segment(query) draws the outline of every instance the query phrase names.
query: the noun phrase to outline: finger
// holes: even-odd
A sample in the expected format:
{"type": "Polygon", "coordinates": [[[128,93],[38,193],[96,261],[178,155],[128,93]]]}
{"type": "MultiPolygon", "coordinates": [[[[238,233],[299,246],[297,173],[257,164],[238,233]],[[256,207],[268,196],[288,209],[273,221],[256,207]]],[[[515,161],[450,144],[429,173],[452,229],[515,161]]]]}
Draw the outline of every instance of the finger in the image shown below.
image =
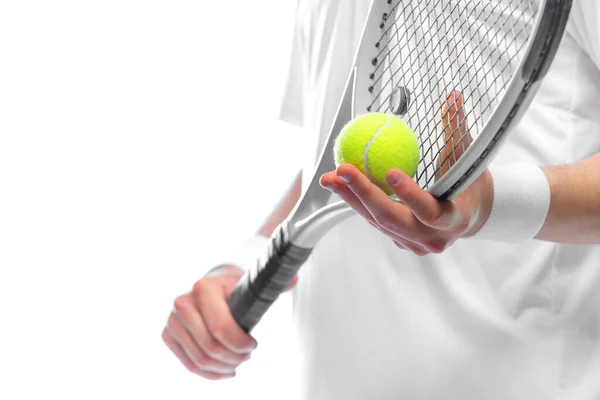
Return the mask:
{"type": "Polygon", "coordinates": [[[241,354],[233,352],[226,347],[210,334],[197,308],[196,309],[191,293],[177,298],[174,303],[174,309],[173,313],[175,317],[185,328],[196,343],[205,354],[214,359],[230,365],[237,366],[247,359],[245,354],[241,354]]]}
{"type": "Polygon", "coordinates": [[[448,96],[446,103],[443,108],[443,119],[445,130],[446,147],[453,157],[450,162],[454,163],[459,158],[460,158],[470,143],[471,139],[467,127],[467,122],[465,117],[464,100],[461,92],[454,90],[448,96]]]}
{"type": "Polygon", "coordinates": [[[438,178],[450,169],[450,168],[462,155],[471,143],[472,139],[469,133],[465,114],[463,94],[455,89],[448,95],[447,99],[442,108],[442,118],[444,129],[444,137],[445,143],[438,157],[436,175],[438,178]]]}
{"type": "Polygon", "coordinates": [[[166,328],[168,332],[177,342],[188,356],[200,370],[220,374],[231,374],[235,371],[235,367],[233,366],[214,359],[209,356],[201,349],[188,332],[176,318],[172,313],[168,320],[167,326],[166,328]]]}
{"type": "Polygon", "coordinates": [[[338,177],[335,172],[328,172],[322,176],[320,181],[321,185],[336,194],[361,216],[368,221],[374,222],[373,216],[369,212],[362,203],[350,189],[343,180],[338,177]]]}
{"type": "MultiPolygon", "coordinates": [[[[427,235],[423,230],[424,226],[410,211],[406,206],[393,201],[376,185],[375,185],[357,169],[351,165],[346,164],[340,166],[336,172],[338,174],[343,174],[344,178],[348,180],[348,188],[353,187],[351,195],[357,198],[352,201],[360,200],[360,204],[355,206],[370,224],[393,240],[400,239],[410,238],[417,241],[427,235]]],[[[415,248],[415,253],[422,253],[415,248]]]]}
{"type": "Polygon", "coordinates": [[[447,229],[462,223],[462,218],[454,203],[450,202],[440,201],[423,189],[412,179],[402,171],[398,169],[391,169],[386,176],[387,183],[392,189],[396,195],[421,223],[429,227],[436,229],[447,229]]]}
{"type": "Polygon", "coordinates": [[[395,245],[395,246],[399,248],[400,249],[404,250],[408,250],[409,249],[400,242],[395,240],[393,241],[395,245]]]}
{"type": "Polygon", "coordinates": [[[386,230],[405,238],[414,238],[420,235],[423,226],[407,207],[390,199],[378,186],[372,183],[369,179],[353,166],[348,164],[343,164],[337,169],[336,173],[343,179],[348,180],[347,185],[361,202],[377,223],[386,230]]]}
{"type": "Polygon", "coordinates": [[[394,244],[399,248],[403,250],[407,250],[419,256],[423,256],[429,253],[429,251],[424,247],[416,243],[401,239],[396,239],[398,240],[394,240],[394,244]]]}
{"type": "Polygon", "coordinates": [[[246,354],[253,350],[257,347],[257,342],[241,328],[232,316],[226,301],[233,287],[228,290],[224,288],[213,285],[204,280],[200,280],[195,285],[193,291],[194,299],[209,333],[228,349],[235,353],[242,354],[246,354]]]}
{"type": "Polygon", "coordinates": [[[162,340],[173,354],[177,357],[184,366],[187,369],[191,372],[198,375],[210,380],[218,380],[227,378],[231,378],[235,376],[235,372],[230,374],[219,374],[211,372],[200,370],[173,337],[169,333],[167,329],[165,328],[162,333],[162,340]]]}
{"type": "Polygon", "coordinates": [[[169,333],[166,327],[163,331],[161,336],[163,341],[167,346],[176,356],[189,371],[193,373],[200,373],[202,372],[188,356],[183,349],[177,342],[169,333]]]}
{"type": "Polygon", "coordinates": [[[409,248],[408,243],[412,243],[407,239],[392,232],[383,227],[376,222],[369,221],[369,224],[382,233],[391,239],[394,243],[399,244],[407,244],[403,247],[407,250],[411,250],[411,248],[409,248]]]}

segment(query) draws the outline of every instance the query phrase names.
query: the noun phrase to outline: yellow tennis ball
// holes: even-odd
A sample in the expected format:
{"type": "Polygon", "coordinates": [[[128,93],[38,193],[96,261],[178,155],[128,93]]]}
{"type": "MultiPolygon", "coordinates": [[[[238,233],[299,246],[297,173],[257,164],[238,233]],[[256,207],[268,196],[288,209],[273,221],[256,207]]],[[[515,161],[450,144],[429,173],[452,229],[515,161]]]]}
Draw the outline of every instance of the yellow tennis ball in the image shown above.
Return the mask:
{"type": "Polygon", "coordinates": [[[420,158],[420,152],[417,137],[406,123],[396,116],[374,112],[361,115],[352,120],[341,130],[334,143],[334,157],[336,166],[346,163],[352,164],[356,167],[387,194],[392,196],[393,192],[387,184],[385,176],[390,169],[396,168],[403,171],[412,178],[415,176],[420,158]]]}

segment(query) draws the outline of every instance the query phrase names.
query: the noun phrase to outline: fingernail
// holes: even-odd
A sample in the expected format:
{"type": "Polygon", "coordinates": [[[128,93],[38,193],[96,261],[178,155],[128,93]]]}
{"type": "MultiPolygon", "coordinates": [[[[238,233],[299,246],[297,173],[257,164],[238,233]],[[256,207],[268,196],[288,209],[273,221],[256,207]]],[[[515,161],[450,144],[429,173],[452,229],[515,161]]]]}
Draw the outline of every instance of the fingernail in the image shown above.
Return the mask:
{"type": "Polygon", "coordinates": [[[334,193],[340,188],[339,185],[333,184],[335,183],[331,183],[324,186],[322,187],[334,193]]]}
{"type": "Polygon", "coordinates": [[[397,185],[400,181],[401,180],[401,176],[398,172],[392,171],[393,172],[389,172],[386,178],[387,178],[387,182],[389,186],[393,186],[397,185]]]}
{"type": "Polygon", "coordinates": [[[339,178],[346,183],[349,183],[350,181],[350,177],[347,175],[339,175],[339,178]]]}
{"type": "Polygon", "coordinates": [[[256,349],[258,344],[257,342],[254,342],[249,345],[249,346],[246,350],[246,352],[250,352],[255,350],[256,349]]]}

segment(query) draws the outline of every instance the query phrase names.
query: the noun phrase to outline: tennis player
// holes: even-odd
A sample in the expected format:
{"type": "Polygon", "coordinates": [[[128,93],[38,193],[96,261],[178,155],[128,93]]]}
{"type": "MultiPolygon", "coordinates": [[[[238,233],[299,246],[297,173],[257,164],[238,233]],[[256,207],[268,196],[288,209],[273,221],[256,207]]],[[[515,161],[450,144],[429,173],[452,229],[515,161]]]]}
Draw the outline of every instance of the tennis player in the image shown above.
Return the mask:
{"type": "MultiPolygon", "coordinates": [[[[307,264],[301,269],[294,291],[295,316],[301,333],[304,399],[528,399],[600,400],[600,3],[594,0],[577,0],[574,4],[567,30],[554,62],[530,108],[488,169],[473,186],[449,204],[436,201],[399,171],[390,171],[388,181],[405,206],[393,202],[352,167],[346,165],[324,175],[320,182],[355,209],[358,214],[332,229],[317,246],[307,264]]],[[[214,269],[195,284],[192,291],[177,298],[163,334],[164,342],[190,371],[208,379],[230,378],[256,346],[256,340],[242,331],[229,314],[226,299],[245,268],[245,255],[254,260],[253,248],[262,248],[272,231],[292,209],[312,170],[335,113],[369,7],[370,0],[299,0],[292,57],[282,119],[303,127],[314,151],[307,154],[303,171],[254,237],[239,246],[238,257],[214,269]]]]}

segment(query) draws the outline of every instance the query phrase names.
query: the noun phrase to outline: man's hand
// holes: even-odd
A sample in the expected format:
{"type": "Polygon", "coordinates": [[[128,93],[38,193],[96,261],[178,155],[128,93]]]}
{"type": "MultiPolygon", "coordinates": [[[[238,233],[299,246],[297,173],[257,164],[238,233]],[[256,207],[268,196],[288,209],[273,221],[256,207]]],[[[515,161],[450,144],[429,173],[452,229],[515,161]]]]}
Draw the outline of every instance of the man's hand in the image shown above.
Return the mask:
{"type": "Polygon", "coordinates": [[[399,170],[390,170],[387,175],[387,182],[402,203],[394,201],[351,164],[343,164],[334,172],[325,173],[321,179],[321,185],[337,194],[368,222],[392,239],[399,248],[407,249],[420,256],[432,253],[441,253],[459,238],[473,234],[483,225],[491,207],[492,187],[491,177],[487,171],[464,192],[452,201],[440,201],[424,190],[406,174],[399,170]]]}
{"type": "MultiPolygon", "coordinates": [[[[235,377],[235,368],[250,358],[250,354],[257,346],[257,341],[240,328],[231,315],[227,302],[228,297],[243,274],[243,269],[229,265],[224,265],[211,270],[207,275],[195,283],[191,291],[176,298],[172,312],[162,333],[162,338],[167,346],[190,372],[211,380],[216,380],[235,377]]],[[[287,289],[291,289],[298,282],[296,277],[287,289]]]]}
{"type": "MultiPolygon", "coordinates": [[[[424,190],[412,179],[399,169],[391,169],[386,176],[387,183],[402,203],[396,202],[389,197],[356,168],[349,164],[339,165],[336,171],[328,172],[321,177],[321,185],[337,194],[372,225],[391,238],[400,249],[407,249],[420,256],[432,253],[440,253],[461,237],[472,235],[483,225],[491,209],[493,193],[491,176],[487,170],[465,191],[453,201],[440,201],[424,190]]],[[[442,111],[446,143],[437,160],[438,171],[437,178],[441,177],[460,156],[471,143],[462,106],[462,95],[455,91],[449,95],[442,111]]]]}
{"type": "Polygon", "coordinates": [[[244,332],[238,325],[230,314],[226,300],[243,273],[241,269],[231,266],[226,266],[214,270],[202,279],[196,282],[190,292],[180,296],[175,299],[173,308],[162,334],[163,341],[189,371],[208,379],[214,380],[235,377],[235,368],[250,358],[250,354],[257,346],[256,340],[244,332]]]}

